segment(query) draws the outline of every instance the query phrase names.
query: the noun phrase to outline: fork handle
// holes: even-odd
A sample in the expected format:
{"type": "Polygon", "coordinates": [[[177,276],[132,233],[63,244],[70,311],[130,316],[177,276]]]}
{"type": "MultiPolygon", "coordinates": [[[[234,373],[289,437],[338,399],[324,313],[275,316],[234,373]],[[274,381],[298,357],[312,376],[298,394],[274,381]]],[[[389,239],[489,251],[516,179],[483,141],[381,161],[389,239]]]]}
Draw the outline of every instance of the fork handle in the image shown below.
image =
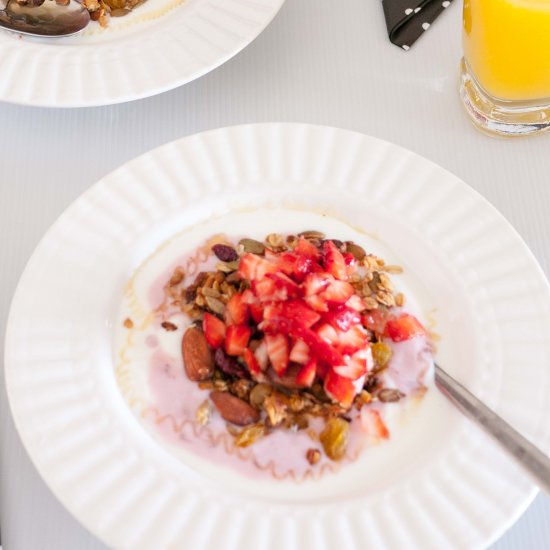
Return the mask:
{"type": "Polygon", "coordinates": [[[435,365],[435,382],[437,387],[468,417],[479,425],[509,452],[527,472],[538,486],[548,494],[550,494],[550,458],[543,453],[536,447],[484,404],[440,367],[435,365]]]}

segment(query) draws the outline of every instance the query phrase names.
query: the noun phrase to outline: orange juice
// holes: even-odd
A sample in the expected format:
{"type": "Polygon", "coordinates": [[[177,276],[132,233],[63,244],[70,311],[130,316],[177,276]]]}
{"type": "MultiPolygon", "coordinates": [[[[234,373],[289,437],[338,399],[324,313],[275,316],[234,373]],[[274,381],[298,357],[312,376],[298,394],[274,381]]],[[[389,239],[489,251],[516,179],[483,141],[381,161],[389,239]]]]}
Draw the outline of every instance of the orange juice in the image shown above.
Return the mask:
{"type": "Polygon", "coordinates": [[[466,61],[478,84],[492,97],[507,101],[527,101],[550,98],[550,0],[464,0],[464,25],[463,44],[466,61]]]}

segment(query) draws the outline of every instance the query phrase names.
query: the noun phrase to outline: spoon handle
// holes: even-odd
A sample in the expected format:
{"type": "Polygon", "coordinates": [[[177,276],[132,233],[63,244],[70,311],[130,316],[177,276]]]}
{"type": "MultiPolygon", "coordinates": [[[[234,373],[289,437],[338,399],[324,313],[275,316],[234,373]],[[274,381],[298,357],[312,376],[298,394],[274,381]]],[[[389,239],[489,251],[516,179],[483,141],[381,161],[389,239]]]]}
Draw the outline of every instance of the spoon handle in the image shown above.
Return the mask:
{"type": "Polygon", "coordinates": [[[485,405],[440,367],[435,365],[435,382],[437,387],[467,416],[474,421],[499,442],[525,469],[530,475],[536,484],[548,494],[550,494],[550,458],[543,453],[485,405]]]}

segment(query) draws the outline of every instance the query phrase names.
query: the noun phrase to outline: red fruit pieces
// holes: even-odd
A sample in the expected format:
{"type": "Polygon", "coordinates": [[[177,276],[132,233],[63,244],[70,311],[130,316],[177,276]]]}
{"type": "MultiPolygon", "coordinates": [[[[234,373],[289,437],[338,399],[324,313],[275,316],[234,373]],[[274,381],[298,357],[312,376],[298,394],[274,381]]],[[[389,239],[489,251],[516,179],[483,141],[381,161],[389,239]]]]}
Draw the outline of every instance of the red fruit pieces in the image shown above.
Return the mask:
{"type": "Polygon", "coordinates": [[[250,253],[246,253],[241,258],[239,264],[238,273],[242,278],[250,280],[260,280],[268,273],[274,273],[278,271],[277,265],[258,255],[250,253]]]}
{"type": "Polygon", "coordinates": [[[327,288],[328,286],[334,279],[331,275],[324,273],[310,273],[305,279],[303,284],[305,291],[305,296],[310,296],[318,294],[327,288]]]}
{"type": "Polygon", "coordinates": [[[295,282],[289,277],[283,273],[268,273],[265,277],[274,281],[276,290],[286,290],[286,297],[296,297],[302,294],[302,290],[299,285],[295,282]]]}
{"type": "Polygon", "coordinates": [[[345,258],[332,241],[324,241],[323,246],[323,265],[326,271],[332,275],[337,279],[342,280],[346,280],[348,276],[348,272],[345,258]]]}
{"type": "Polygon", "coordinates": [[[331,282],[325,290],[320,295],[327,301],[335,303],[344,303],[354,294],[354,290],[351,284],[344,281],[336,280],[331,282]]]}
{"type": "Polygon", "coordinates": [[[260,373],[261,369],[258,361],[254,353],[248,348],[246,348],[243,354],[243,358],[249,371],[252,375],[256,375],[260,373]]]}
{"type": "Polygon", "coordinates": [[[324,388],[326,393],[333,401],[337,402],[346,408],[350,407],[352,403],[356,393],[355,387],[351,379],[341,376],[333,370],[326,375],[324,382],[324,388]]]}
{"type": "Polygon", "coordinates": [[[303,237],[300,237],[294,249],[294,253],[299,256],[311,257],[311,259],[318,260],[322,254],[317,247],[312,243],[303,237]]]}
{"type": "Polygon", "coordinates": [[[389,337],[395,342],[400,342],[422,335],[426,334],[426,331],[421,323],[413,316],[409,314],[404,314],[399,317],[388,320],[386,326],[386,330],[389,337]]]}
{"type": "Polygon", "coordinates": [[[280,376],[286,371],[289,363],[289,343],[287,337],[283,334],[267,334],[265,338],[268,356],[272,366],[276,373],[280,376]]]}
{"type": "Polygon", "coordinates": [[[245,300],[248,296],[244,293],[242,294],[236,293],[231,297],[226,305],[225,320],[228,325],[243,325],[248,322],[249,314],[249,307],[245,300]]]}
{"type": "Polygon", "coordinates": [[[310,353],[309,348],[306,343],[302,340],[296,340],[290,352],[289,358],[291,362],[298,363],[304,365],[310,361],[310,353]]]}
{"type": "Polygon", "coordinates": [[[361,424],[363,431],[367,433],[370,437],[385,439],[389,438],[389,431],[386,425],[382,419],[379,412],[374,409],[366,407],[361,408],[361,424]]]}
{"type": "Polygon", "coordinates": [[[386,331],[386,324],[389,318],[389,314],[387,310],[381,309],[374,309],[362,317],[362,323],[365,328],[374,332],[379,335],[385,335],[386,331]]]}
{"type": "Polygon", "coordinates": [[[353,294],[345,303],[346,306],[359,312],[365,311],[366,307],[365,303],[361,297],[356,294],[353,294]]]}
{"type": "Polygon", "coordinates": [[[267,345],[265,341],[266,340],[262,340],[255,350],[254,355],[258,363],[260,369],[263,371],[267,370],[269,363],[269,358],[267,349],[267,345]]]}
{"type": "Polygon", "coordinates": [[[202,325],[204,334],[209,345],[213,348],[219,348],[223,344],[226,332],[226,327],[224,323],[215,316],[209,313],[205,313],[204,316],[202,325]]]}
{"type": "Polygon", "coordinates": [[[334,372],[341,376],[352,380],[356,380],[367,373],[367,350],[363,349],[358,351],[351,356],[345,356],[345,365],[335,366],[334,368],[334,372]]]}
{"type": "Polygon", "coordinates": [[[297,322],[291,328],[291,335],[297,338],[301,338],[308,346],[312,352],[316,354],[321,361],[331,366],[343,364],[343,358],[340,352],[334,348],[331,344],[321,338],[317,333],[312,330],[299,325],[297,322]]]}
{"type": "Polygon", "coordinates": [[[335,328],[343,331],[347,331],[354,325],[361,323],[361,315],[355,310],[344,306],[340,306],[323,315],[323,319],[335,328]]]}
{"type": "Polygon", "coordinates": [[[338,331],[338,338],[340,349],[344,354],[352,354],[356,351],[365,348],[368,344],[367,336],[363,329],[358,325],[354,325],[347,331],[338,331]]]}
{"type": "Polygon", "coordinates": [[[228,355],[235,356],[239,356],[243,354],[251,335],[251,330],[249,327],[241,325],[231,325],[226,328],[225,347],[225,351],[228,355]]]}
{"type": "Polygon", "coordinates": [[[311,387],[315,379],[317,366],[317,360],[313,357],[308,363],[302,366],[296,375],[296,383],[301,386],[307,387],[311,387]]]}
{"type": "Polygon", "coordinates": [[[301,300],[291,300],[282,305],[282,314],[288,319],[294,319],[299,321],[304,326],[308,328],[314,325],[320,320],[321,316],[310,308],[306,303],[301,300]]]}

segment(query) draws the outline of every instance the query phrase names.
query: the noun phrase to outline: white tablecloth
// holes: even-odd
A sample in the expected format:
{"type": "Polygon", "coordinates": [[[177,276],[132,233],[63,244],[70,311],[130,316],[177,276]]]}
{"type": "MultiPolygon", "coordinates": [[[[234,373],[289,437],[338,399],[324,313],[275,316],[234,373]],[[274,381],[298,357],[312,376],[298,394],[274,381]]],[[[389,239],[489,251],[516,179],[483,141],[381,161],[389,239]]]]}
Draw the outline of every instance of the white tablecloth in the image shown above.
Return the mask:
{"type": "MultiPolygon", "coordinates": [[[[188,85],[152,98],[117,106],[72,110],[34,109],[0,103],[0,341],[2,345],[10,300],[22,270],[42,234],[71,202],[99,178],[126,161],[158,145],[195,132],[235,124],[266,121],[295,121],[331,125],[360,131],[405,146],[452,171],[490,200],[508,219],[527,242],[548,276],[550,272],[550,154],[550,136],[518,141],[493,140],[474,131],[462,110],[457,93],[461,22],[459,1],[454,3],[408,53],[388,43],[380,3],[376,0],[289,0],[271,26],[244,51],[217,70],[188,85]]],[[[36,473],[20,443],[8,408],[2,377],[1,398],[1,527],[4,550],[93,550],[105,547],[63,509],[36,473]]],[[[495,549],[541,550],[550,547],[550,498],[540,495],[517,523],[494,545],[495,549]]]]}

